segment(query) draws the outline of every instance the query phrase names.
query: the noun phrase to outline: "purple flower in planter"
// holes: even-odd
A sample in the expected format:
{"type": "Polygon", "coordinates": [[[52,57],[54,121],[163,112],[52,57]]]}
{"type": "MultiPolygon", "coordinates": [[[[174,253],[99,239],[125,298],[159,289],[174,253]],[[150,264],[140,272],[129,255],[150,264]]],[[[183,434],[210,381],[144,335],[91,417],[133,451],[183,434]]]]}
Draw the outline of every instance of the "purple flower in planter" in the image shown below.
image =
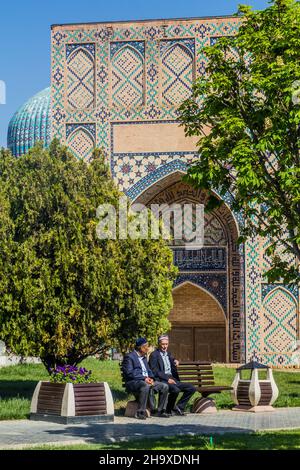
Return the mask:
{"type": "Polygon", "coordinates": [[[91,376],[92,372],[91,370],[88,370],[82,367],[79,368],[75,366],[69,365],[62,365],[57,367],[54,369],[49,369],[50,377],[51,381],[58,383],[88,383],[94,381],[91,376]]]}

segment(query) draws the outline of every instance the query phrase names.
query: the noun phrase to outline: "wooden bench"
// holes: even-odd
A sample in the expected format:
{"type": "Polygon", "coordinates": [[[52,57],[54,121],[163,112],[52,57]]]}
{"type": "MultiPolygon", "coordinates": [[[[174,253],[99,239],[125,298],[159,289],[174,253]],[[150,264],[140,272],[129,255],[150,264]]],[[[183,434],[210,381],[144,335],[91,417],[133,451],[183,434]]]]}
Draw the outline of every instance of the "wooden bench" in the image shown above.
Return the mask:
{"type": "Polygon", "coordinates": [[[234,389],[230,386],[222,386],[215,385],[214,375],[212,365],[210,362],[202,362],[197,361],[193,362],[180,362],[177,368],[179,376],[181,382],[189,383],[195,386],[197,390],[202,396],[195,400],[192,411],[195,413],[212,413],[217,411],[216,408],[215,402],[209,395],[222,392],[223,391],[229,391],[234,389]]]}

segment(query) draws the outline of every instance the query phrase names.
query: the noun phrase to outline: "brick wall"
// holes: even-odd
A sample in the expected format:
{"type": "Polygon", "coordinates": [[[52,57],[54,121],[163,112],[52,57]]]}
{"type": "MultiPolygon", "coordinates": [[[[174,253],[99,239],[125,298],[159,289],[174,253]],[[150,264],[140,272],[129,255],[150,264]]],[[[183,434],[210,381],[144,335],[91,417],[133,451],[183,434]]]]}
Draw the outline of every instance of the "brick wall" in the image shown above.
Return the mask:
{"type": "Polygon", "coordinates": [[[225,323],[225,318],[222,309],[213,297],[201,289],[191,284],[184,284],[173,291],[174,307],[170,313],[169,320],[172,322],[184,322],[185,324],[194,323],[210,323],[224,325],[225,323]]]}

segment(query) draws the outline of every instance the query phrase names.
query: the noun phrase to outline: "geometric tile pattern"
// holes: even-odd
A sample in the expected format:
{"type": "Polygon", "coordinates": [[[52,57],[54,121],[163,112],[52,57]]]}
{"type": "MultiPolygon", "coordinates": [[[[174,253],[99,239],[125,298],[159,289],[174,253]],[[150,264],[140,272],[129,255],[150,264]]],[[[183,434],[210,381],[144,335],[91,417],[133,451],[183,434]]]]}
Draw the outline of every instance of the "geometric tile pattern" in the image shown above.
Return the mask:
{"type": "Polygon", "coordinates": [[[265,252],[271,241],[258,237],[249,240],[245,243],[246,253],[245,259],[246,267],[246,282],[245,286],[246,316],[247,360],[254,357],[264,363],[275,366],[280,366],[291,363],[292,359],[291,349],[295,343],[297,335],[297,319],[299,315],[299,287],[285,286],[279,283],[275,284],[268,284],[262,274],[270,268],[270,261],[265,252]]]}
{"type": "Polygon", "coordinates": [[[118,41],[116,42],[111,42],[110,45],[110,59],[112,60],[115,54],[121,49],[127,46],[132,48],[139,52],[142,58],[144,58],[145,54],[145,42],[143,41],[118,41]]]}
{"type": "Polygon", "coordinates": [[[142,107],[144,100],[144,57],[134,46],[135,42],[128,45],[123,42],[123,46],[113,55],[111,64],[112,70],[112,106],[120,109],[124,108],[131,108],[142,107]]]}
{"type": "Polygon", "coordinates": [[[113,175],[116,175],[116,183],[125,191],[129,190],[137,180],[148,176],[151,177],[151,174],[157,170],[163,170],[167,164],[175,161],[176,157],[187,164],[191,162],[195,157],[194,152],[188,153],[178,153],[174,154],[173,152],[155,153],[125,154],[116,154],[112,162],[112,171],[113,175]]]}
{"type": "Polygon", "coordinates": [[[95,44],[69,44],[66,46],[67,68],[67,98],[68,106],[74,109],[88,109],[94,107],[95,89],[95,71],[94,67],[95,59],[95,44]]]}
{"type": "Polygon", "coordinates": [[[195,77],[205,74],[206,57],[202,51],[203,47],[209,45],[209,38],[213,36],[234,35],[238,28],[240,18],[220,18],[167,21],[166,26],[163,20],[140,22],[85,25],[83,29],[79,24],[70,27],[59,26],[52,29],[52,85],[51,90],[52,98],[52,134],[63,141],[65,137],[65,126],[67,122],[97,122],[97,134],[96,145],[102,148],[109,153],[110,149],[110,143],[109,134],[111,121],[118,121],[128,122],[134,120],[176,120],[178,116],[177,106],[163,106],[161,98],[161,58],[160,44],[170,41],[184,41],[184,44],[194,56],[195,66],[195,77]],[[114,54],[114,45],[119,42],[138,43],[145,43],[144,54],[145,80],[144,86],[145,102],[142,107],[113,107],[109,105],[109,81],[111,62],[111,54],[114,54]],[[95,83],[97,107],[81,110],[73,108],[65,109],[64,104],[65,95],[66,45],[77,44],[95,45],[95,83]],[[193,42],[194,52],[191,45],[193,42]]]}
{"type": "MultiPolygon", "coordinates": [[[[284,357],[292,353],[297,339],[297,305],[293,296],[287,291],[281,287],[279,287],[272,291],[265,299],[263,303],[264,322],[263,339],[263,348],[264,354],[276,355],[284,360],[284,357]]],[[[284,361],[288,361],[286,357],[284,361]]]]}
{"type": "Polygon", "coordinates": [[[257,360],[261,360],[261,345],[262,321],[260,313],[261,309],[261,290],[260,286],[261,280],[260,251],[260,239],[256,237],[247,240],[245,244],[245,259],[246,267],[245,265],[246,283],[245,289],[246,307],[246,322],[247,350],[247,360],[251,358],[256,358],[257,360]]]}
{"type": "Polygon", "coordinates": [[[96,136],[96,126],[93,122],[93,124],[89,123],[82,123],[78,124],[76,123],[74,124],[67,124],[66,127],[66,138],[68,139],[71,133],[72,134],[76,129],[81,128],[82,128],[89,132],[95,142],[96,136]]]}
{"type": "Polygon", "coordinates": [[[291,286],[281,284],[279,283],[273,284],[261,283],[261,294],[262,302],[268,294],[275,289],[279,287],[283,287],[286,291],[290,292],[295,299],[298,299],[299,293],[299,287],[295,285],[289,285],[291,286]]]}
{"type": "Polygon", "coordinates": [[[161,59],[162,63],[162,102],[163,106],[173,106],[180,105],[184,99],[188,98],[191,94],[194,75],[194,56],[190,49],[183,42],[177,41],[168,41],[169,47],[164,49],[161,59]]]}
{"type": "Polygon", "coordinates": [[[86,127],[83,125],[78,125],[76,126],[72,125],[73,131],[68,133],[67,143],[71,151],[75,156],[75,157],[79,159],[83,159],[89,161],[92,154],[93,149],[95,146],[95,141],[93,136],[88,127],[86,127]]]}

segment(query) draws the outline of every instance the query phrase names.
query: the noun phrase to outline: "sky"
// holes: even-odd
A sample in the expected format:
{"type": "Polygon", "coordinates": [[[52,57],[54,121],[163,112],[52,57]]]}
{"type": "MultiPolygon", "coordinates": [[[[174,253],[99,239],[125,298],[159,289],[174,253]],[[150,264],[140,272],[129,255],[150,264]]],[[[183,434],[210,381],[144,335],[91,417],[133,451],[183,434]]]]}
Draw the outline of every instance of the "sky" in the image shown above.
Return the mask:
{"type": "Polygon", "coordinates": [[[229,15],[235,13],[240,3],[251,5],[255,9],[263,9],[268,6],[268,0],[151,0],[147,1],[143,0],[50,0],[5,0],[0,3],[0,92],[2,81],[6,86],[6,104],[1,104],[0,98],[0,146],[6,147],[7,139],[7,129],[9,121],[16,110],[33,95],[50,85],[50,24],[74,23],[106,21],[195,17],[221,15],[229,15]]]}

